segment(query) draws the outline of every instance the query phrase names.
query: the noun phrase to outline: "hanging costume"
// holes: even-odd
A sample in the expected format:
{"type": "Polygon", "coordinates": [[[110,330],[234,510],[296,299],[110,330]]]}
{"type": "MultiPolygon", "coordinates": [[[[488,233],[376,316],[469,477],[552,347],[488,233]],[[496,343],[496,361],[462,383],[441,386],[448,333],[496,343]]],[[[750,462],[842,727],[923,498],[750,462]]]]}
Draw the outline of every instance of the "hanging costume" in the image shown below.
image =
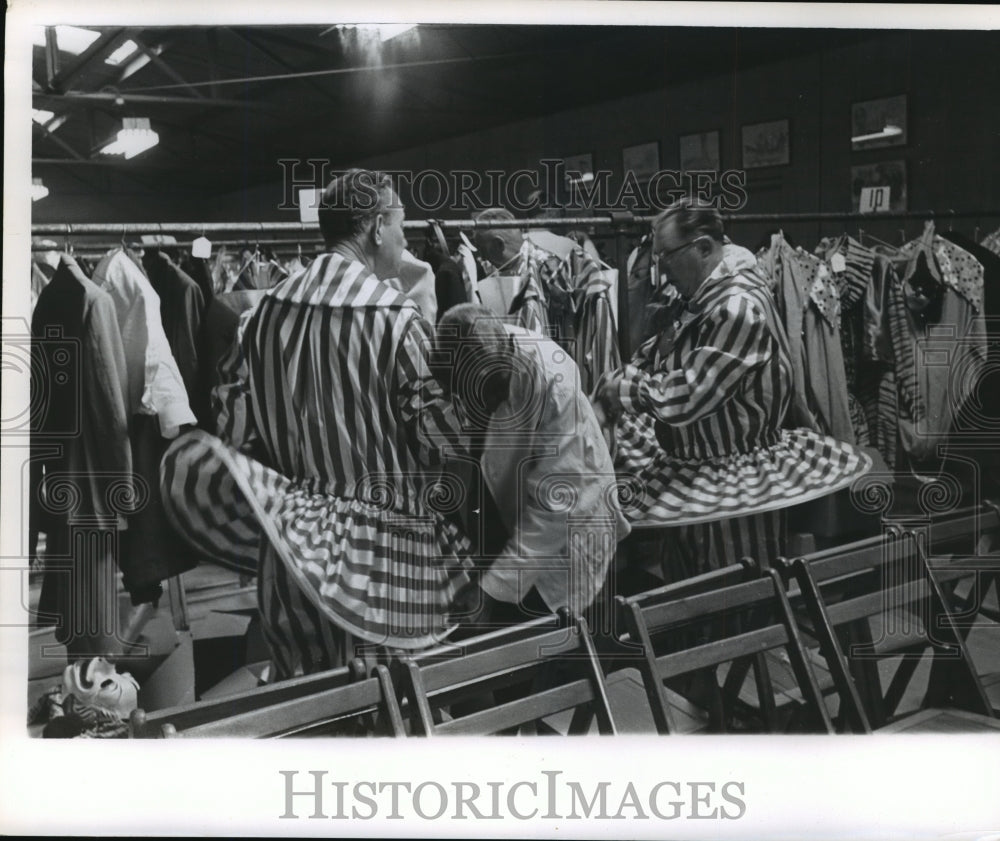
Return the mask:
{"type": "Polygon", "coordinates": [[[132,464],[127,413],[128,381],[122,342],[112,298],[84,276],[74,259],[63,255],[52,281],[42,290],[32,317],[32,353],[35,369],[43,375],[32,379],[32,416],[29,550],[34,555],[39,530],[46,533],[46,566],[39,609],[44,618],[56,620],[56,639],[67,646],[70,659],[114,653],[118,650],[116,578],[119,531],[128,527],[125,518],[141,500],[132,484],[132,464]]]}
{"type": "Polygon", "coordinates": [[[169,439],[176,438],[182,426],[195,424],[197,420],[189,405],[187,393],[162,326],[159,298],[141,269],[122,249],[115,249],[105,256],[95,268],[94,282],[110,295],[114,303],[123,347],[127,379],[126,407],[134,473],[143,488],[144,504],[128,517],[129,528],[121,534],[119,565],[123,574],[123,584],[135,604],[157,601],[161,593],[160,582],[196,566],[197,558],[173,530],[165,517],[159,486],[159,465],[169,439]]]}

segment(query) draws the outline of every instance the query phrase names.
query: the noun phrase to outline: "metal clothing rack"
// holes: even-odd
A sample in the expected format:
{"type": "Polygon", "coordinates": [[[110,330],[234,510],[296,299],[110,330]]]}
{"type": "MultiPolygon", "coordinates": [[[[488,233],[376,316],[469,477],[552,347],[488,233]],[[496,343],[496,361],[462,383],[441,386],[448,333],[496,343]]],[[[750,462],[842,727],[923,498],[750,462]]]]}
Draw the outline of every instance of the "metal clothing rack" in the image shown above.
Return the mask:
{"type": "MultiPolygon", "coordinates": [[[[151,223],[41,223],[32,225],[32,237],[70,237],[103,235],[114,236],[123,240],[130,235],[155,234],[191,234],[199,237],[214,234],[247,234],[243,240],[226,240],[226,244],[294,244],[307,242],[294,234],[309,235],[309,241],[320,242],[318,223],[286,222],[222,222],[188,223],[155,222],[151,223]],[[265,239],[254,239],[253,234],[270,236],[265,239]],[[274,239],[277,234],[289,235],[287,239],[274,239]]],[[[657,215],[638,215],[627,211],[587,217],[500,220],[454,219],[405,220],[403,229],[410,231],[470,232],[492,229],[608,229],[615,241],[615,257],[621,280],[630,250],[630,237],[647,231],[657,215]]],[[[837,212],[773,213],[722,213],[723,221],[728,224],[771,223],[778,224],[821,222],[865,222],[889,220],[920,220],[927,221],[986,218],[1000,218],[1000,209],[958,211],[949,209],[942,211],[916,211],[879,213],[837,212]]],[[[628,314],[628,282],[618,282],[618,313],[628,314]]],[[[630,358],[629,333],[619,322],[619,349],[623,359],[630,358]]],[[[52,246],[34,243],[32,251],[52,250],[52,246]]]]}

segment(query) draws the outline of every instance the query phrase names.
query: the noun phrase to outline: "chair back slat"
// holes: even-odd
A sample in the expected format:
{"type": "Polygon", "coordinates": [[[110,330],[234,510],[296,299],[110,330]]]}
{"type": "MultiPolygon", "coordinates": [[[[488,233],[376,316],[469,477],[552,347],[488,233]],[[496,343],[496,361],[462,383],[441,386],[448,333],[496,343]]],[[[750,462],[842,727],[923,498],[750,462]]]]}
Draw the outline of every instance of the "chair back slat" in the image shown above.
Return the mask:
{"type": "MultiPolygon", "coordinates": [[[[807,711],[823,730],[832,733],[832,723],[825,708],[812,667],[807,661],[777,570],[769,570],[762,578],[722,587],[713,591],[681,595],[659,592],[640,595],[621,601],[631,637],[643,645],[645,654],[641,670],[657,728],[661,732],[673,732],[675,728],[665,685],[665,681],[697,672],[709,671],[714,676],[716,668],[724,663],[749,662],[748,658],[782,647],[787,650],[807,711]],[[704,641],[692,643],[681,638],[668,639],[668,633],[685,629],[709,635],[704,641]]],[[[762,672],[756,675],[759,687],[774,693],[768,677],[762,672]]]]}
{"type": "Polygon", "coordinates": [[[487,735],[512,729],[595,701],[593,683],[586,679],[579,679],[570,683],[532,694],[527,697],[501,704],[439,725],[436,729],[439,734],[487,735]]]}
{"type": "Polygon", "coordinates": [[[425,662],[424,683],[427,692],[433,694],[446,687],[455,687],[465,683],[482,680],[493,675],[502,675],[561,656],[580,652],[581,647],[578,632],[572,628],[557,628],[557,629],[509,643],[500,642],[494,647],[435,662],[425,662]]]}
{"type": "Polygon", "coordinates": [[[239,714],[345,685],[351,681],[350,667],[345,667],[279,682],[225,697],[186,704],[149,712],[141,711],[132,717],[132,736],[138,738],[160,738],[163,725],[169,723],[178,732],[226,717],[239,714]]]}
{"type": "Polygon", "coordinates": [[[777,624],[735,635],[723,640],[716,640],[657,657],[655,662],[658,670],[663,674],[678,676],[725,663],[747,656],[771,650],[788,644],[790,638],[787,631],[782,625],[777,624]]]}
{"type": "Polygon", "coordinates": [[[326,725],[338,720],[374,714],[387,732],[397,735],[402,733],[402,723],[394,691],[385,666],[378,665],[371,676],[363,678],[364,668],[360,661],[353,661],[349,666],[285,681],[229,697],[164,709],[148,714],[138,710],[133,713],[130,723],[132,737],[139,738],[232,736],[269,738],[288,735],[326,725]]]}
{"type": "Polygon", "coordinates": [[[649,598],[644,594],[628,600],[640,604],[644,620],[651,636],[673,627],[677,627],[716,614],[736,611],[765,601],[774,597],[773,584],[769,578],[762,578],[757,580],[724,587],[709,592],[664,599],[660,596],[649,598]]]}
{"type": "Polygon", "coordinates": [[[348,717],[352,718],[377,711],[382,699],[382,690],[377,678],[373,677],[359,682],[235,715],[178,731],[176,737],[235,737],[239,736],[272,737],[288,735],[348,717]]]}
{"type": "Polygon", "coordinates": [[[445,649],[438,649],[435,656],[415,655],[404,659],[405,690],[412,733],[417,735],[452,734],[463,733],[481,735],[503,731],[570,709],[591,711],[603,733],[614,733],[614,726],[602,671],[583,618],[563,616],[536,620],[472,641],[471,649],[462,653],[462,644],[449,654],[445,649]],[[531,686],[524,697],[489,704],[487,708],[461,715],[455,704],[478,696],[484,699],[496,690],[514,686],[531,686]]]}
{"type": "MultiPolygon", "coordinates": [[[[891,717],[914,673],[912,654],[930,649],[937,664],[947,662],[961,687],[978,713],[992,713],[964,641],[952,617],[942,586],[970,573],[959,556],[954,566],[941,559],[930,562],[919,532],[896,528],[878,539],[878,544],[862,551],[828,552],[797,559],[786,567],[798,586],[789,596],[802,599],[811,617],[812,629],[833,678],[845,723],[857,732],[870,732],[891,717]],[[901,653],[912,656],[899,664],[886,692],[873,660],[901,653]],[[847,660],[838,630],[842,629],[863,646],[854,660],[847,660]],[[884,618],[877,647],[871,636],[871,621],[879,616],[884,618]]],[[[1000,520],[995,509],[971,509],[932,524],[922,533],[930,545],[941,547],[1000,526],[1000,520]]],[[[950,686],[945,692],[930,685],[928,694],[957,696],[950,686]]]]}

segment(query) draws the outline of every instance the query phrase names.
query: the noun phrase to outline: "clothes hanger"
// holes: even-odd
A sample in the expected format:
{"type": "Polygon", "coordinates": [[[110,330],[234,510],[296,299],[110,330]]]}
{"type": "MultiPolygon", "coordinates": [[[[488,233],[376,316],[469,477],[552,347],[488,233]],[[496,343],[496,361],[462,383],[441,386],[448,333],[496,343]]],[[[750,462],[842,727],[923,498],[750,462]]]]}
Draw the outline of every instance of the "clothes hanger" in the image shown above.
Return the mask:
{"type": "Polygon", "coordinates": [[[879,239],[869,233],[859,229],[859,240],[863,243],[865,238],[892,251],[894,253],[899,253],[899,248],[879,239]]]}

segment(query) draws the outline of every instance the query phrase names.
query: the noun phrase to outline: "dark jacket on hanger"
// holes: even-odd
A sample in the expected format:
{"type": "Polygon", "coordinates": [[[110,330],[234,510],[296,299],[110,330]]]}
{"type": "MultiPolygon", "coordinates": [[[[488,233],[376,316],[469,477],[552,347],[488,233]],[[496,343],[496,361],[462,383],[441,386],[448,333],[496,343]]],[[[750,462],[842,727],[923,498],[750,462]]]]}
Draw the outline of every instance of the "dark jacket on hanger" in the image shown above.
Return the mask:
{"type": "Polygon", "coordinates": [[[191,407],[200,420],[207,415],[207,396],[201,393],[199,378],[198,349],[201,326],[205,306],[204,297],[197,283],[175,263],[157,249],[147,249],[143,259],[143,265],[153,287],[160,299],[160,308],[163,325],[169,344],[187,391],[191,407]]]}
{"type": "Polygon", "coordinates": [[[437,301],[437,314],[439,320],[443,313],[455,305],[468,302],[462,267],[454,258],[448,257],[441,261],[435,270],[435,293],[437,301]]]}
{"type": "Polygon", "coordinates": [[[195,281],[202,293],[204,305],[208,306],[214,296],[214,283],[208,258],[203,258],[188,256],[182,264],[182,270],[195,281]]]}
{"type": "Polygon", "coordinates": [[[41,376],[32,379],[31,452],[31,486],[29,496],[29,551],[34,555],[39,531],[45,531],[47,560],[39,611],[56,619],[56,639],[66,644],[71,656],[114,652],[117,611],[115,588],[117,531],[125,526],[124,515],[131,512],[132,461],[126,413],[127,382],[124,356],[114,305],[109,295],[86,278],[74,259],[64,256],[51,282],[41,292],[32,317],[32,358],[41,376]]]}

